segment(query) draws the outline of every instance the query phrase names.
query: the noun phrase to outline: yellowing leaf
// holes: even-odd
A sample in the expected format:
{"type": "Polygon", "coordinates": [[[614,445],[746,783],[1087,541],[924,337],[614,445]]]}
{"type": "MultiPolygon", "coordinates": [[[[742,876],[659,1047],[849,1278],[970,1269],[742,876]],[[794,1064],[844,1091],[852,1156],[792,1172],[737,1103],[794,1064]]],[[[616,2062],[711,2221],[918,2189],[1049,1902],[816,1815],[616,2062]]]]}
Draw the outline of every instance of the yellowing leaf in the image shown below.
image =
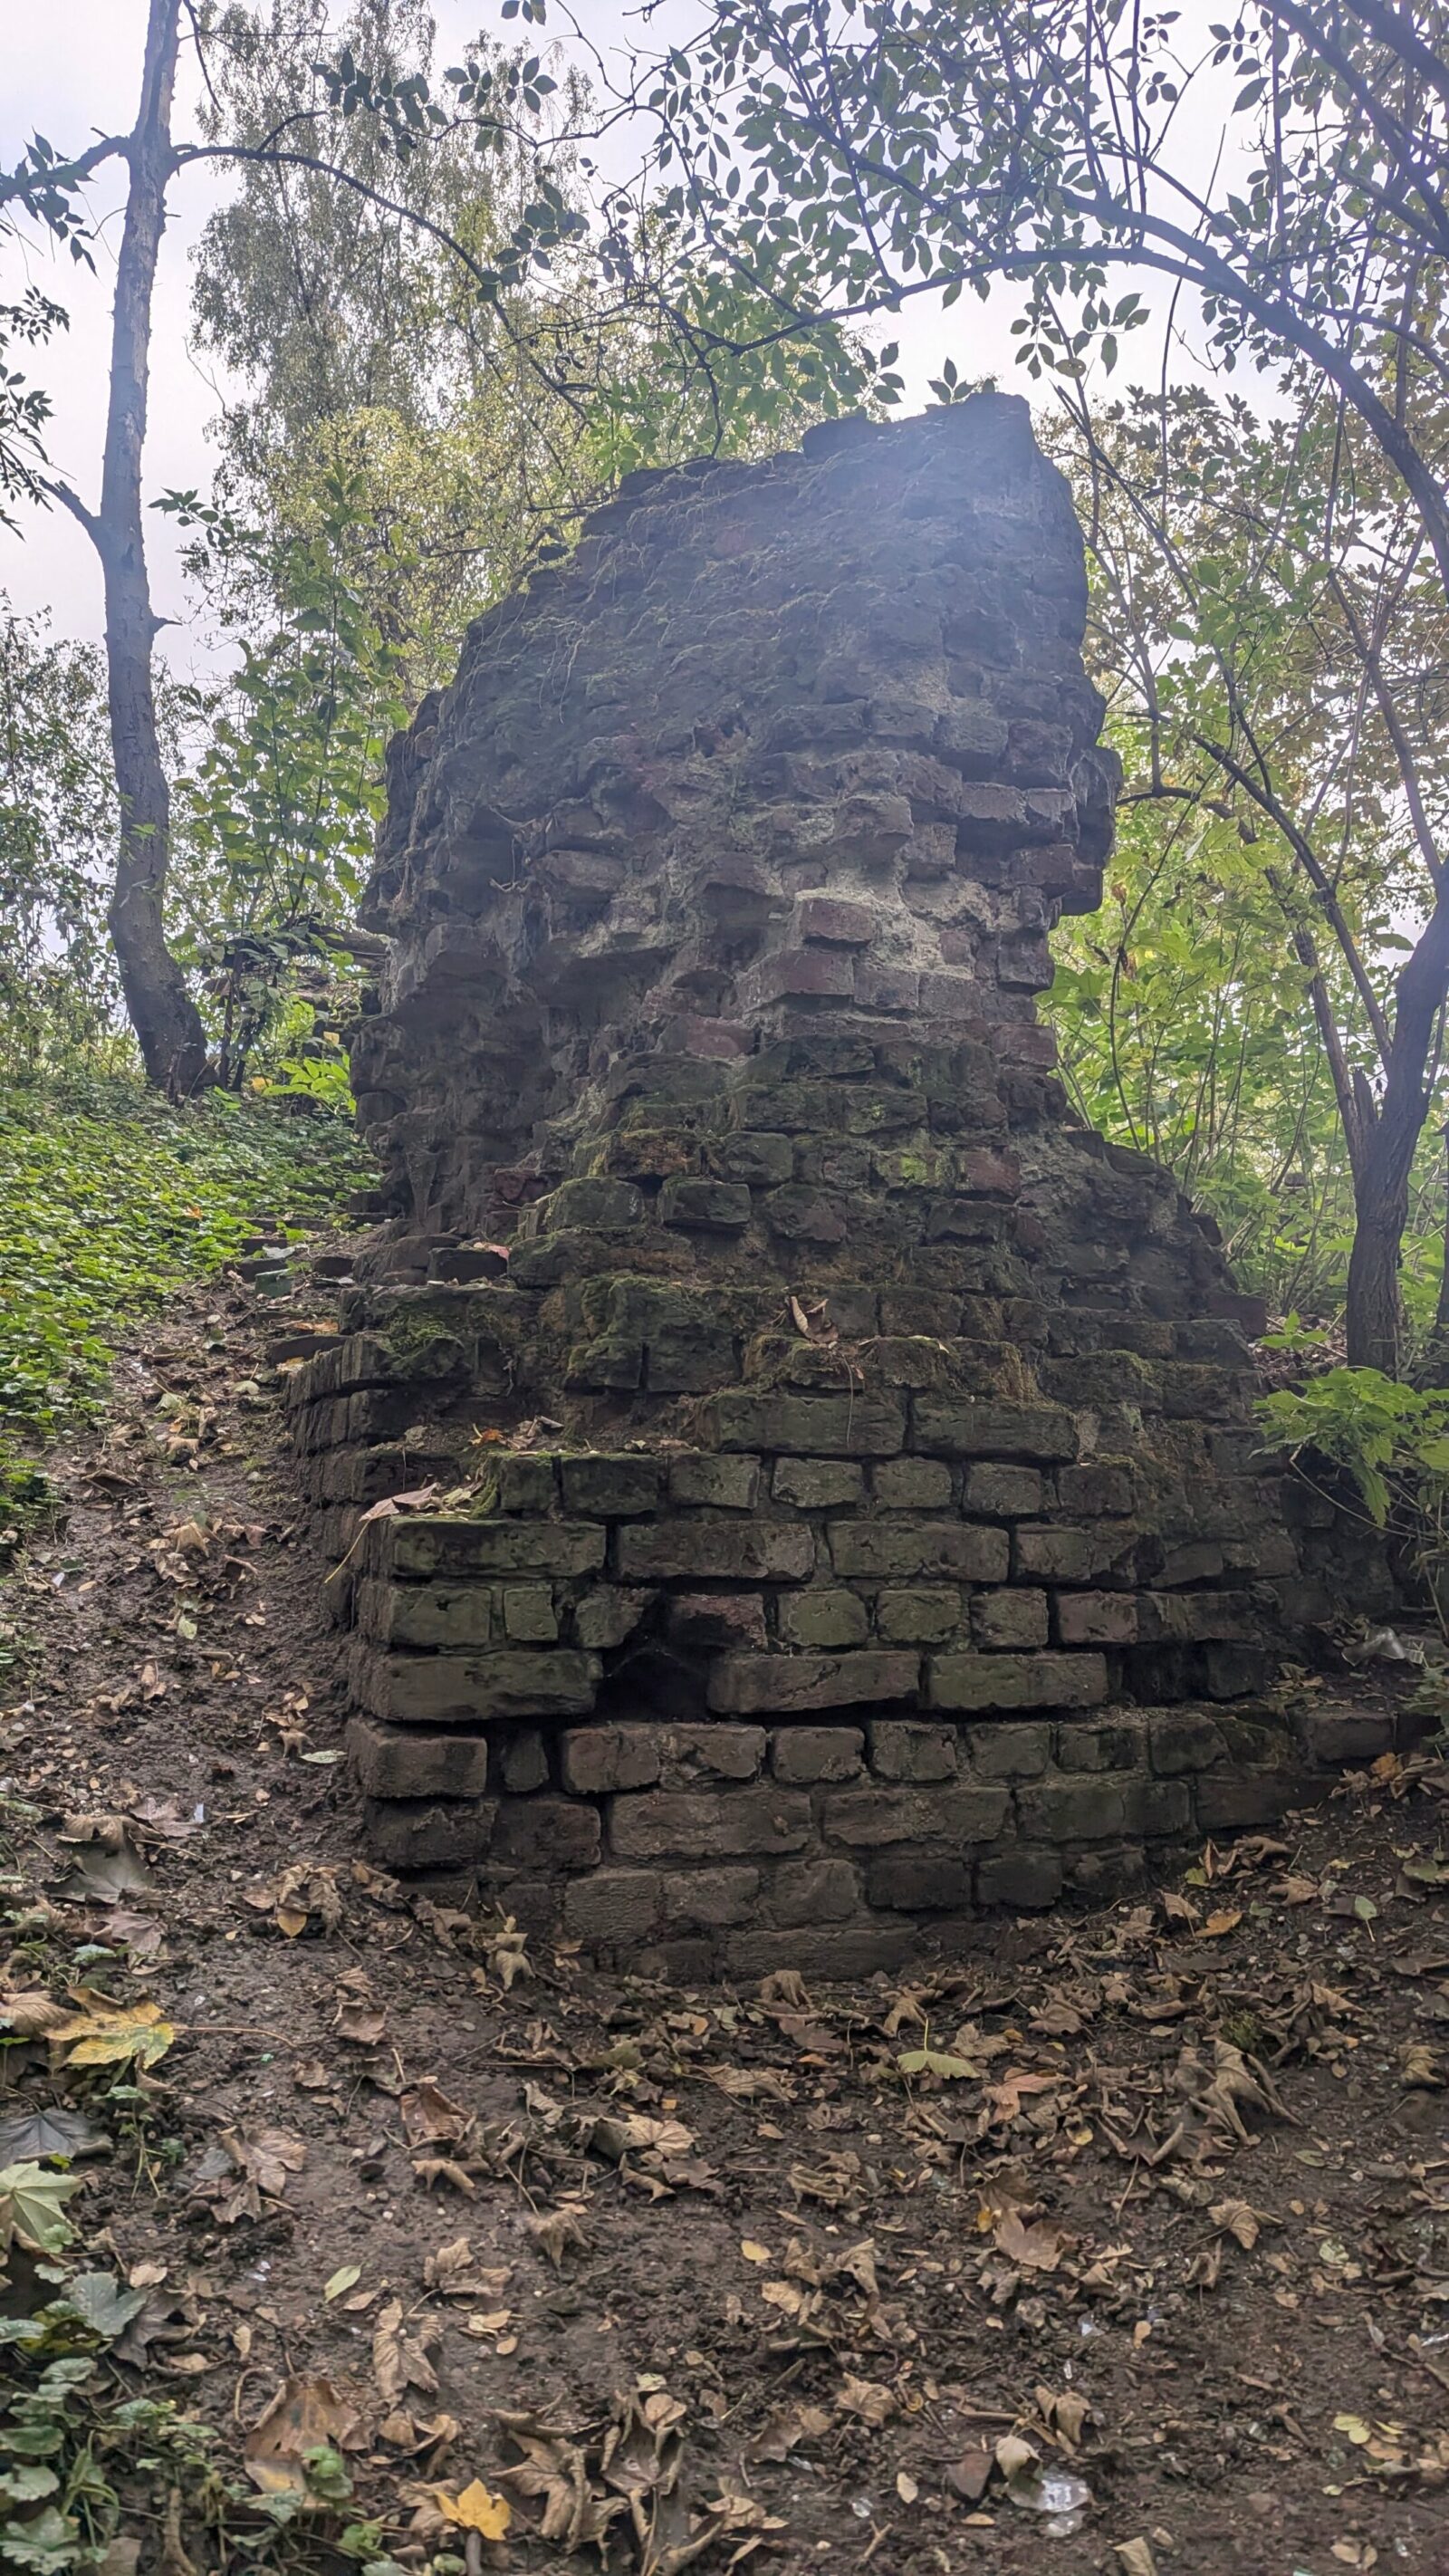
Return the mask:
{"type": "Polygon", "coordinates": [[[78,2066],[111,2064],[134,2059],[143,2067],[153,2064],[169,2049],[177,2035],[174,2026],[164,2020],[159,2007],[152,2001],[137,2001],[118,2006],[88,1993],[76,1997],[86,2008],[60,2025],[50,2036],[68,2049],[67,2063],[78,2066]]]}
{"type": "Polygon", "coordinates": [[[1350,2413],[1341,2413],[1334,2418],[1334,2429],[1343,2434],[1354,2446],[1363,2446],[1372,2440],[1372,2428],[1363,2418],[1350,2413]]]}
{"type": "Polygon", "coordinates": [[[1202,1926],[1202,1937],[1215,1939],[1227,1936],[1237,1928],[1243,1919],[1241,1909],[1225,1909],[1211,1913],[1202,1926]]]}
{"type": "Polygon", "coordinates": [[[326,2302],[331,2302],[355,2286],[361,2276],[361,2266],[356,2264],[345,2265],[334,2272],[325,2285],[323,2295],[326,2302]]]}
{"type": "Polygon", "coordinates": [[[512,2518],[510,2505],[500,2496],[493,2496],[481,2481],[475,2479],[455,2497],[442,2489],[434,2490],[435,2500],[439,2510],[448,2522],[463,2529],[477,2532],[486,2540],[501,2540],[509,2529],[512,2518]]]}
{"type": "Polygon", "coordinates": [[[740,2252],[745,2260],[758,2265],[766,2264],[773,2260],[771,2249],[756,2241],[745,2239],[741,2241],[740,2252]]]}

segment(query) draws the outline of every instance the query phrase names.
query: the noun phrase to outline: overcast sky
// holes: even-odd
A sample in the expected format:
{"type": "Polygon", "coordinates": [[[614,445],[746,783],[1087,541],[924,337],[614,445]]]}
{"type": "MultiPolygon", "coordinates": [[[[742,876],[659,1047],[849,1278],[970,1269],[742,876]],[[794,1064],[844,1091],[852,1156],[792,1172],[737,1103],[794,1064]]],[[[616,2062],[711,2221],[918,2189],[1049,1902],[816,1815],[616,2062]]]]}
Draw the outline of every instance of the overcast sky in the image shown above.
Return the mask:
{"type": "MultiPolygon", "coordinates": [[[[10,166],[36,130],[63,153],[81,148],[98,131],[125,130],[135,115],[147,0],[51,0],[47,8],[4,0],[5,79],[0,105],[0,161],[10,166]]],[[[206,431],[225,399],[226,383],[189,348],[190,251],[227,182],[211,164],[175,182],[157,285],[146,478],[149,495],[208,483],[214,462],[206,431]]],[[[100,173],[88,200],[100,232],[95,278],[63,259],[33,258],[29,275],[70,309],[71,325],[25,371],[46,385],[55,405],[49,448],[55,465],[88,501],[97,495],[112,294],[125,174],[119,164],[100,173]]],[[[101,634],[100,576],[89,543],[67,513],[25,512],[22,537],[0,533],[0,583],[19,609],[47,609],[59,631],[93,639],[101,634]]],[[[914,409],[927,399],[925,378],[951,353],[963,373],[1011,375],[1014,349],[1004,302],[986,308],[961,306],[943,319],[917,305],[900,323],[914,409]]],[[[163,614],[185,620],[188,604],[168,523],[152,515],[148,531],[157,604],[163,614]]],[[[440,62],[453,59],[481,22],[499,28],[498,12],[483,0],[437,0],[440,62]]],[[[622,31],[623,11],[610,0],[591,0],[585,19],[602,44],[622,31]]],[[[184,624],[165,638],[171,660],[184,671],[192,666],[193,643],[184,624]]],[[[174,130],[186,133],[192,81],[185,70],[174,130]]]]}
{"type": "MultiPolygon", "coordinates": [[[[125,131],[135,116],[147,0],[2,0],[5,79],[0,105],[0,161],[11,165],[36,130],[62,152],[78,150],[97,132],[125,131]]],[[[157,285],[146,475],[148,494],[208,484],[214,461],[206,433],[229,389],[189,347],[190,252],[227,182],[212,164],[175,181],[157,285]]],[[[89,198],[98,233],[96,276],[40,252],[30,263],[30,276],[69,307],[72,325],[26,366],[53,396],[50,456],[86,500],[97,497],[116,245],[125,173],[118,163],[99,174],[89,198]]],[[[96,639],[101,631],[100,576],[87,540],[67,513],[27,511],[20,537],[0,533],[0,584],[20,610],[46,609],[60,632],[96,639]]],[[[986,307],[966,298],[945,316],[926,298],[910,305],[890,332],[900,340],[911,410],[928,400],[927,380],[949,354],[964,376],[994,375],[1011,390],[1032,391],[1016,360],[1009,326],[1018,298],[996,293],[986,307]]],[[[189,605],[169,523],[153,515],[148,530],[157,606],[178,622],[164,640],[170,660],[183,673],[196,667],[206,648],[187,623],[189,605]]],[[[480,23],[505,34],[495,0],[436,0],[440,65],[455,59],[480,23]]],[[[603,50],[620,42],[628,19],[638,24],[636,0],[581,0],[579,15],[603,50]]],[[[648,28],[651,42],[685,33],[691,0],[667,0],[648,28]]],[[[195,74],[186,53],[174,130],[187,132],[195,74]]],[[[1199,119],[1195,139],[1210,162],[1217,144],[1199,119]]],[[[1140,344],[1132,352],[1139,370],[1155,373],[1153,353],[1140,344]]],[[[1189,0],[1184,20],[1211,15],[1206,0],[1189,0]]],[[[16,293],[13,274],[0,293],[16,293]]]]}

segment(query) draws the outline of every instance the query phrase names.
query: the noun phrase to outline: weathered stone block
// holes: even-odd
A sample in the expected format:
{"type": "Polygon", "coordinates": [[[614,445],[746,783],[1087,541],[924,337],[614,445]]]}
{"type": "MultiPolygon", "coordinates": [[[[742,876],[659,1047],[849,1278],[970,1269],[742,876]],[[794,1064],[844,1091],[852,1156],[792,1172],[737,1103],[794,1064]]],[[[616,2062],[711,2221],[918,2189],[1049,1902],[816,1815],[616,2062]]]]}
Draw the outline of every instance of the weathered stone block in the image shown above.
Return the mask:
{"type": "Polygon", "coordinates": [[[931,1853],[894,1851],[870,1861],[866,1874],[866,1892],[871,1906],[894,1911],[964,1911],[969,1908],[972,1890],[970,1863],[956,1856],[931,1853]]]}
{"type": "Polygon", "coordinates": [[[566,1934],[593,1949],[630,1950],[635,1943],[649,1938],[661,1922],[671,1919],[665,1884],[659,1873],[643,1870],[600,1869],[585,1879],[575,1879],[564,1892],[563,1927],[566,1934]]]}
{"type": "Polygon", "coordinates": [[[363,1829],[367,1850],[389,1870],[401,1874],[425,1870],[469,1868],[488,1854],[496,1813],[495,1801],[476,1799],[438,1801],[371,1798],[364,1802],[363,1829]]]}
{"type": "Polygon", "coordinates": [[[978,1902],[984,1906],[1003,1906],[1021,1910],[1046,1909],[1059,1899],[1064,1879],[1061,1853],[1049,1848],[1022,1844],[982,1858],[977,1868],[976,1887],[978,1902]]]}
{"type": "Polygon", "coordinates": [[[1226,1759],[1226,1747],[1218,1724],[1198,1710],[1151,1711],[1148,1721],[1150,1757],[1154,1772],[1169,1777],[1211,1769],[1226,1759]]]}
{"type": "Polygon", "coordinates": [[[965,1510],[989,1517],[1010,1518],[1031,1516],[1040,1513],[1043,1503],[1044,1480],[1038,1470],[994,1461],[973,1461],[966,1471],[963,1499],[965,1510]]]}
{"type": "Polygon", "coordinates": [[[580,1646],[590,1650],[611,1649],[623,1643],[636,1629],[655,1597],[650,1590],[608,1586],[588,1593],[575,1605],[573,1616],[574,1633],[580,1646]]]}
{"type": "Polygon", "coordinates": [[[1023,1833],[1052,1843],[1111,1840],[1127,1830],[1126,1794],[1122,1779],[1099,1774],[1046,1780],[1022,1786],[1017,1792],[1017,1808],[1023,1833]]]}
{"type": "Polygon", "coordinates": [[[803,1510],[827,1510],[858,1505],[864,1501],[865,1472],[862,1467],[846,1462],[789,1457],[777,1460],[771,1487],[775,1499],[803,1510]]]}
{"type": "Polygon", "coordinates": [[[832,1524],[827,1532],[831,1557],[836,1573],[851,1578],[916,1578],[985,1584],[1004,1581],[1009,1567],[1009,1544],[1006,1533],[995,1527],[951,1521],[919,1522],[893,1518],[832,1524]]]}
{"type": "Polygon", "coordinates": [[[805,1581],[814,1570],[816,1549],[813,1532],[805,1524],[729,1518],[702,1513],[692,1518],[677,1517],[655,1523],[630,1523],[619,1528],[616,1541],[618,1571],[623,1579],[688,1579],[805,1581]]]}
{"type": "Polygon", "coordinates": [[[528,1797],[505,1797],[499,1801],[490,1854],[493,1861],[549,1872],[592,1869],[599,1860],[601,1845],[600,1815],[595,1806],[543,1791],[528,1797]]]}
{"type": "Polygon", "coordinates": [[[832,1655],[733,1655],[721,1657],[711,1669],[708,1686],[709,1705],[725,1714],[800,1713],[913,1696],[919,1679],[919,1656],[906,1652],[867,1650],[832,1655]]]}
{"type": "Polygon", "coordinates": [[[716,1437],[722,1449],[798,1453],[808,1456],[863,1458],[888,1456],[899,1452],[905,1444],[905,1417],[899,1406],[872,1396],[761,1395],[740,1391],[720,1395],[713,1406],[716,1437]]]}
{"type": "Polygon", "coordinates": [[[552,1509],[556,1496],[557,1460],[550,1454],[502,1453],[486,1460],[475,1490],[475,1501],[478,1511],[508,1515],[544,1514],[552,1509]]]}
{"type": "Polygon", "coordinates": [[[671,1644],[687,1651],[716,1651],[730,1647],[767,1649],[763,1595],[732,1592],[674,1595],[666,1601],[664,1631],[671,1644]]]}
{"type": "Polygon", "coordinates": [[[1077,1430],[1071,1414],[1064,1410],[945,1399],[922,1395],[912,1401],[912,1444],[919,1449],[968,1458],[996,1458],[1041,1463],[1073,1460],[1077,1454],[1077,1430]]]}
{"type": "Polygon", "coordinates": [[[545,1577],[576,1577],[596,1572],[603,1566],[607,1533],[595,1524],[503,1519],[449,1519],[401,1515],[371,1524],[367,1533],[367,1570],[402,1579],[422,1579],[451,1574],[490,1576],[521,1574],[545,1577]]]}
{"type": "Polygon", "coordinates": [[[516,1794],[525,1794],[546,1785],[549,1777],[548,1755],[542,1735],[536,1729],[521,1729],[503,1739],[498,1756],[498,1766],[503,1787],[516,1794]]]}
{"type": "Polygon", "coordinates": [[[1105,1699],[1107,1690],[1106,1668],[1101,1654],[979,1654],[939,1655],[927,1658],[927,1699],[930,1706],[968,1710],[1092,1706],[1105,1699]]]}
{"type": "Polygon", "coordinates": [[[1066,1648],[1087,1645],[1122,1646],[1136,1642],[1139,1627],[1137,1598],[1128,1593],[1081,1592],[1055,1595],[1053,1615],[1057,1642],[1066,1648]]]}
{"type": "Polygon", "coordinates": [[[1045,1770],[1052,1754],[1053,1731],[1049,1723],[1020,1723],[994,1719],[970,1729],[969,1756],[972,1770],[980,1777],[1010,1779],[1037,1777],[1045,1770]]]}
{"type": "Polygon", "coordinates": [[[1057,1494],[1063,1510],[1086,1519],[1132,1513],[1135,1503],[1135,1486],[1130,1467],[1093,1460],[1079,1465],[1060,1467],[1057,1476],[1057,1494]]]}
{"type": "Polygon", "coordinates": [[[1391,1710],[1329,1704],[1304,1708],[1297,1721],[1297,1731],[1304,1753],[1310,1761],[1327,1765],[1368,1764],[1393,1749],[1395,1729],[1391,1710]]]}
{"type": "Polygon", "coordinates": [[[811,1838],[812,1825],[809,1796],[802,1789],[770,1786],[722,1790],[673,1791],[653,1790],[613,1798],[608,1809],[610,1849],[619,1859],[717,1859],[730,1856],[799,1851],[811,1838]]]}
{"type": "Polygon", "coordinates": [[[881,1641],[892,1644],[940,1644],[954,1636],[964,1618],[961,1594],[953,1588],[885,1588],[876,1595],[876,1625],[881,1641]]]}
{"type": "Polygon", "coordinates": [[[792,1645],[804,1648],[848,1647],[863,1644],[871,1626],[865,1604],[856,1594],[842,1589],[813,1587],[782,1599],[777,1613],[781,1638],[792,1645]]]}
{"type": "Polygon", "coordinates": [[[1326,1793],[1327,1783],[1285,1762],[1282,1767],[1206,1774],[1194,1782],[1194,1801],[1197,1824],[1201,1831],[1216,1833],[1247,1830],[1277,1822],[1290,1808],[1326,1793]]]}
{"type": "Polygon", "coordinates": [[[803,1725],[775,1731],[771,1738],[771,1770],[777,1779],[803,1785],[818,1782],[838,1783],[856,1777],[863,1767],[864,1739],[861,1729],[803,1725]]]}
{"type": "Polygon", "coordinates": [[[955,1778],[958,1762],[958,1739],[955,1729],[906,1719],[880,1719],[872,1721],[867,1728],[871,1769],[884,1780],[915,1783],[944,1781],[955,1778]]]}
{"type": "Polygon", "coordinates": [[[581,1716],[591,1710],[600,1675],[597,1657],[573,1650],[519,1649],[476,1654],[383,1655],[372,1650],[355,1651],[349,1672],[354,1698],[374,1715],[405,1724],[485,1723],[496,1719],[581,1716]]]}
{"type": "Polygon", "coordinates": [[[731,1868],[705,1868],[685,1873],[671,1873],[663,1879],[663,1919],[669,1924],[686,1928],[717,1929],[749,1922],[758,1910],[762,1874],[757,1868],[742,1866],[731,1868]]]}
{"type": "Polygon", "coordinates": [[[665,1181],[659,1195],[658,1214],[663,1225],[731,1233],[742,1231],[750,1222],[752,1211],[750,1187],[743,1181],[717,1180],[683,1174],[665,1181]]]}
{"type": "Polygon", "coordinates": [[[673,1457],[668,1463],[668,1491],[671,1504],[745,1512],[757,1508],[761,1478],[760,1460],[744,1456],[714,1456],[699,1453],[673,1457]]]}
{"type": "Polygon", "coordinates": [[[388,1800],[482,1797],[488,1785],[489,1753],[487,1739],[457,1733],[429,1734],[416,1729],[392,1728],[355,1715],[346,1729],[346,1752],[353,1776],[366,1797],[388,1800]]]}
{"type": "Polygon", "coordinates": [[[574,1795],[593,1795],[645,1787],[659,1781],[662,1764],[661,1730],[647,1722],[598,1722],[565,1731],[559,1738],[560,1777],[564,1788],[574,1795]]]}
{"type": "Polygon", "coordinates": [[[835,1923],[822,1932],[804,1928],[739,1932],[726,1937],[723,1965],[730,1976],[742,1978],[763,1977],[781,1969],[794,1968],[803,1976],[827,1979],[855,1979],[896,1971],[908,1961],[917,1937],[910,1926],[899,1928],[868,1923],[835,1923]]]}
{"type": "Polygon", "coordinates": [[[890,1788],[873,1784],[829,1793],[821,1817],[826,1839],[855,1848],[872,1848],[907,1842],[960,1846],[992,1841],[1001,1831],[1009,1809],[1009,1794],[1004,1787],[969,1785],[890,1788]]]}
{"type": "Polygon", "coordinates": [[[1021,1588],[1005,1588],[978,1592],[971,1601],[971,1625],[976,1644],[983,1649],[1026,1650],[1048,1643],[1048,1613],[1046,1592],[1021,1588]]]}
{"type": "Polygon", "coordinates": [[[843,1859],[815,1859],[783,1864],[769,1876],[765,1907],[772,1921],[781,1926],[804,1926],[820,1922],[842,1922],[858,1911],[861,1890],[853,1866],[843,1859]]]}
{"type": "Polygon", "coordinates": [[[484,1585],[396,1585],[369,1576],[357,1586],[356,1625],[361,1635],[385,1644],[425,1648],[482,1646],[489,1643],[494,1624],[493,1595],[484,1585]]]}
{"type": "Polygon", "coordinates": [[[666,1724],[658,1728],[662,1749],[664,1785],[671,1787],[687,1786],[699,1779],[752,1780],[762,1771],[768,1741],[764,1728],[706,1720],[697,1724],[666,1724]]]}
{"type": "Polygon", "coordinates": [[[944,1461],[903,1457],[884,1462],[872,1471],[872,1489],[876,1503],[887,1510],[942,1511],[950,1507],[951,1495],[951,1473],[944,1461]]]}
{"type": "Polygon", "coordinates": [[[545,1585],[508,1585],[501,1590],[502,1629],[507,1638],[514,1643],[553,1643],[560,1634],[552,1587],[545,1585]]]}
{"type": "Polygon", "coordinates": [[[560,1464],[565,1509],[597,1518],[626,1518],[646,1514],[658,1508],[662,1484],[662,1467],[659,1459],[625,1453],[617,1455],[592,1455],[565,1457],[560,1464]]]}

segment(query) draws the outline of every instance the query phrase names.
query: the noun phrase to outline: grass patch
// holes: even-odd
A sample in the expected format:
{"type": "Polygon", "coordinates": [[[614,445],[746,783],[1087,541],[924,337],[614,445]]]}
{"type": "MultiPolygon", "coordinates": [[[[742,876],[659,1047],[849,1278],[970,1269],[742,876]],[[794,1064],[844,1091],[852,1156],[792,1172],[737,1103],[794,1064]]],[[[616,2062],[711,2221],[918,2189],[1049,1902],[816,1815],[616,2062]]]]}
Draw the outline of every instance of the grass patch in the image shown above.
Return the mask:
{"type": "Polygon", "coordinates": [[[0,1279],[0,1517],[16,1517],[26,1509],[27,1452],[101,1409],[119,1334],[181,1284],[219,1269],[263,1221],[294,1231],[334,1218],[367,1169],[350,1127],[337,1117],[298,1115],[266,1100],[217,1094],[173,1108],[128,1081],[94,1081],[65,1087],[0,1090],[0,1236],[6,1253],[0,1279]]]}

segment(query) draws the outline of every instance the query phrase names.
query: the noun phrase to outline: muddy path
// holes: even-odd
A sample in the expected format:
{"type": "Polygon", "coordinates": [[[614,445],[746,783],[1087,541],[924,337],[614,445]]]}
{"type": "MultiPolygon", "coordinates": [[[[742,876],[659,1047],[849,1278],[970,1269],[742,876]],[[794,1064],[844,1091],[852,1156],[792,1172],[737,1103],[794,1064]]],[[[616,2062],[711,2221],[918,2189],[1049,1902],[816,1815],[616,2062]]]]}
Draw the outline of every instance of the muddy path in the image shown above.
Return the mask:
{"type": "Polygon", "coordinates": [[[168,2466],[123,2482],[111,2576],[251,2565],[259,2543],[240,2496],[290,2499],[281,2564],[578,2570],[787,2569],[1326,2576],[1341,2567],[1449,2570],[1449,1766],[1389,1759],[1311,1818],[1200,1858],[1175,1883],[1102,1912],[983,1928],[967,1956],[903,1981],[684,1991],[613,1977],[403,1890],[356,1859],[355,1817],[340,1765],[340,1654],[279,1451],[272,1313],[217,1286],[176,1301],[121,1360],[111,1425],[55,1461],[69,1525],[33,1546],[3,1595],[26,1657],[0,1684],[8,1874],[1,2164],[44,2148],[37,2111],[88,2121],[70,2257],[112,2275],[127,2321],[89,2343],[102,2409],[160,2395],[214,2430],[235,2500],[202,2512],[168,2466]]]}

